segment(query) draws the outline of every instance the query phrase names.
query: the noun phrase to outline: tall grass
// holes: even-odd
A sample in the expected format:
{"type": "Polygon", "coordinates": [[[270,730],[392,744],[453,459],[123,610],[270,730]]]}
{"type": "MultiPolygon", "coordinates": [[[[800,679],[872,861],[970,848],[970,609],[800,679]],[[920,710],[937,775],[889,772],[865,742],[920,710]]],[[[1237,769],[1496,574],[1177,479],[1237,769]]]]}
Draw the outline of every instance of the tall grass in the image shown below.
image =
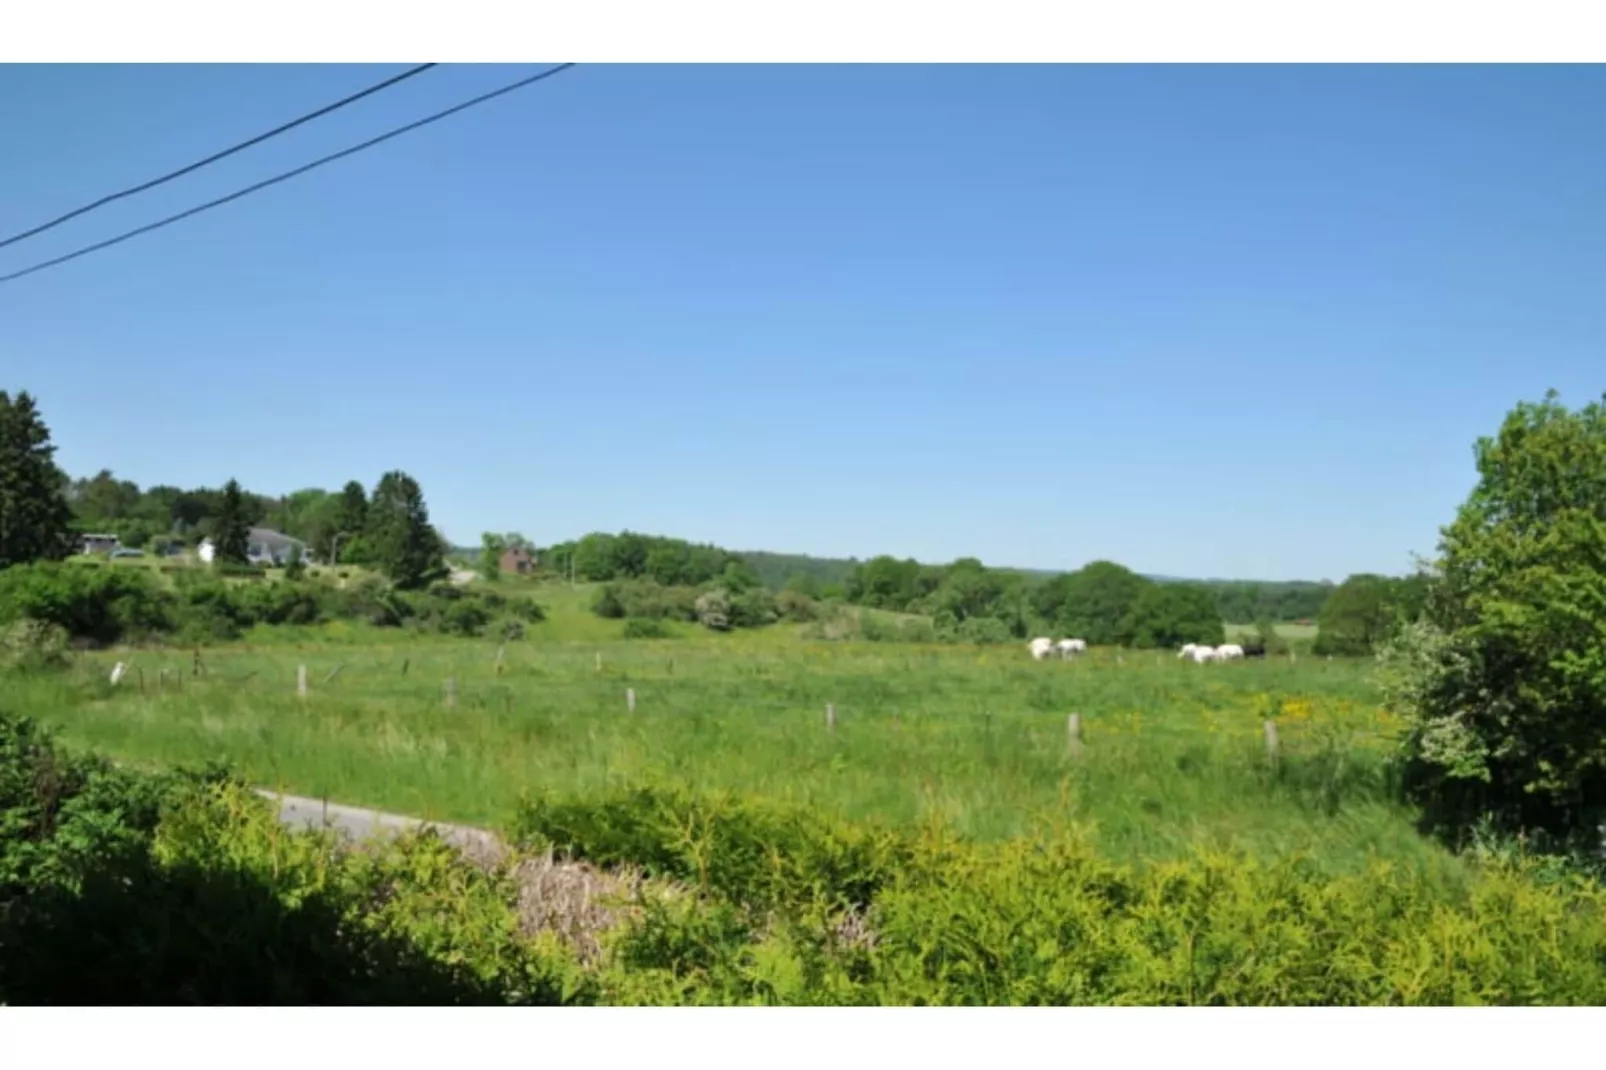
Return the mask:
{"type": "Polygon", "coordinates": [[[732,790],[853,820],[874,819],[912,828],[937,817],[965,836],[991,841],[1021,834],[1045,816],[1091,822],[1102,849],[1127,860],[1177,856],[1200,844],[1270,855],[1301,851],[1344,870],[1381,856],[1431,868],[1449,863],[1416,835],[1389,790],[1388,735],[1361,663],[1308,659],[1196,667],[1165,654],[1097,652],[1082,661],[1035,663],[1015,648],[807,642],[787,630],[642,641],[567,641],[551,633],[604,623],[561,613],[530,631],[536,641],[508,644],[498,671],[495,641],[407,640],[349,624],[272,635],[203,652],[204,675],[192,676],[190,652],[160,650],[94,654],[67,675],[8,680],[6,704],[60,726],[71,740],[141,763],[226,759],[259,785],[440,819],[503,826],[524,796],[545,791],[580,796],[646,783],[732,790]],[[1270,716],[1282,725],[1282,760],[1270,764],[1262,746],[1262,722],[1270,716]],[[1081,713],[1086,748],[1076,761],[1066,754],[1066,715],[1081,713]],[[113,660],[129,661],[133,671],[114,689],[104,679],[113,660]],[[311,694],[304,702],[295,695],[296,668],[307,665],[311,694]],[[445,705],[446,679],[456,681],[457,706],[445,705]],[[835,731],[825,729],[826,704],[837,710],[835,731]],[[625,688],[637,693],[636,713],[626,711],[625,688]]]}

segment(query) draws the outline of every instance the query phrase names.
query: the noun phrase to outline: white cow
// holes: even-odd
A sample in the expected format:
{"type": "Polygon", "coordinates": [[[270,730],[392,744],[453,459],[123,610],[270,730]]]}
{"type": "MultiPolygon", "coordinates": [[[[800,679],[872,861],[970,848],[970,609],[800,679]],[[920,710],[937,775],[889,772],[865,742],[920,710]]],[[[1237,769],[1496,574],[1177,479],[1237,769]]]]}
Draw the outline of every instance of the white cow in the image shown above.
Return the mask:
{"type": "Polygon", "coordinates": [[[1032,639],[1029,645],[1030,652],[1034,660],[1044,660],[1054,649],[1054,643],[1050,638],[1041,637],[1032,639]]]}
{"type": "Polygon", "coordinates": [[[1220,660],[1220,656],[1217,650],[1211,647],[1201,645],[1196,647],[1188,654],[1195,663],[1203,663],[1220,660]]]}
{"type": "Polygon", "coordinates": [[[1216,649],[1217,658],[1224,661],[1244,657],[1244,650],[1242,646],[1238,644],[1224,644],[1216,649]]]}
{"type": "Polygon", "coordinates": [[[1062,658],[1069,658],[1075,655],[1086,651],[1086,643],[1083,639],[1067,638],[1059,641],[1055,646],[1062,658]]]}
{"type": "Polygon", "coordinates": [[[1191,657],[1195,651],[1199,649],[1199,645],[1192,642],[1182,645],[1178,653],[1178,657],[1191,657]]]}

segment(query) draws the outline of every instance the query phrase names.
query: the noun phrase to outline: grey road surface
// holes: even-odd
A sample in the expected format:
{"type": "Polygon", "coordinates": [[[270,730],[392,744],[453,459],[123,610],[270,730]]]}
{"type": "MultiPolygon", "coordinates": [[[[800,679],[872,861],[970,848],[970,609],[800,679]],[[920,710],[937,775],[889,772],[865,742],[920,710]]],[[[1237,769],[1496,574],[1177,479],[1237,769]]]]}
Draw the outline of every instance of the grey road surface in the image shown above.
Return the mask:
{"type": "Polygon", "coordinates": [[[427,822],[414,818],[327,802],[323,800],[259,790],[259,794],[278,803],[281,822],[290,827],[328,827],[353,840],[394,835],[423,826],[433,827],[444,840],[464,850],[478,854],[500,854],[502,846],[496,836],[488,831],[465,826],[427,822]]]}

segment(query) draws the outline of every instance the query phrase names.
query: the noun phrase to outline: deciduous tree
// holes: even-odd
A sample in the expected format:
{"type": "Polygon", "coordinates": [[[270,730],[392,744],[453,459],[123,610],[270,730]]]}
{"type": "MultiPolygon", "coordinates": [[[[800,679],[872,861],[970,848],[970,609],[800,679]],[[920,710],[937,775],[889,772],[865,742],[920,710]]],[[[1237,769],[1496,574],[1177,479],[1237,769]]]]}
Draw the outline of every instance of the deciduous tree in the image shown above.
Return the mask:
{"type": "Polygon", "coordinates": [[[1409,628],[1385,653],[1386,699],[1407,718],[1406,791],[1441,828],[1463,830],[1485,817],[1507,831],[1542,831],[1563,841],[1586,840],[1598,847],[1598,826],[1606,816],[1606,474],[1606,399],[1569,412],[1551,391],[1542,403],[1517,405],[1495,436],[1478,440],[1475,451],[1479,481],[1441,537],[1436,578],[1425,596],[1426,620],[1409,628]]]}

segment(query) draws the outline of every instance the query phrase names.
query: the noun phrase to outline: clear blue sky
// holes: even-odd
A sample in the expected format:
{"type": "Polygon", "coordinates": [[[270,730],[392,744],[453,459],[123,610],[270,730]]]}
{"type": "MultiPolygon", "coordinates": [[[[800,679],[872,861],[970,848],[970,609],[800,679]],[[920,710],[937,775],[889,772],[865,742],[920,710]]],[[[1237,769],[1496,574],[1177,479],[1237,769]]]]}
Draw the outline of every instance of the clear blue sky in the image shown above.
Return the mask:
{"type": "MultiPolygon", "coordinates": [[[[1172,575],[1339,579],[1353,570],[1401,571],[1434,540],[1473,481],[1471,445],[1515,403],[1556,387],[1575,406],[1606,388],[1606,68],[584,67],[157,234],[0,287],[0,387],[37,393],[69,471],[191,486],[229,479],[271,494],[405,469],[421,480],[434,519],[461,544],[487,529],[521,531],[542,544],[596,529],[659,532],[741,548],[1072,568],[1098,556],[1172,575]]],[[[377,80],[397,67],[0,67],[0,230],[9,233],[199,157],[377,80]]],[[[223,163],[0,252],[0,273],[184,208],[519,76],[528,68],[444,67],[223,163]]]]}

